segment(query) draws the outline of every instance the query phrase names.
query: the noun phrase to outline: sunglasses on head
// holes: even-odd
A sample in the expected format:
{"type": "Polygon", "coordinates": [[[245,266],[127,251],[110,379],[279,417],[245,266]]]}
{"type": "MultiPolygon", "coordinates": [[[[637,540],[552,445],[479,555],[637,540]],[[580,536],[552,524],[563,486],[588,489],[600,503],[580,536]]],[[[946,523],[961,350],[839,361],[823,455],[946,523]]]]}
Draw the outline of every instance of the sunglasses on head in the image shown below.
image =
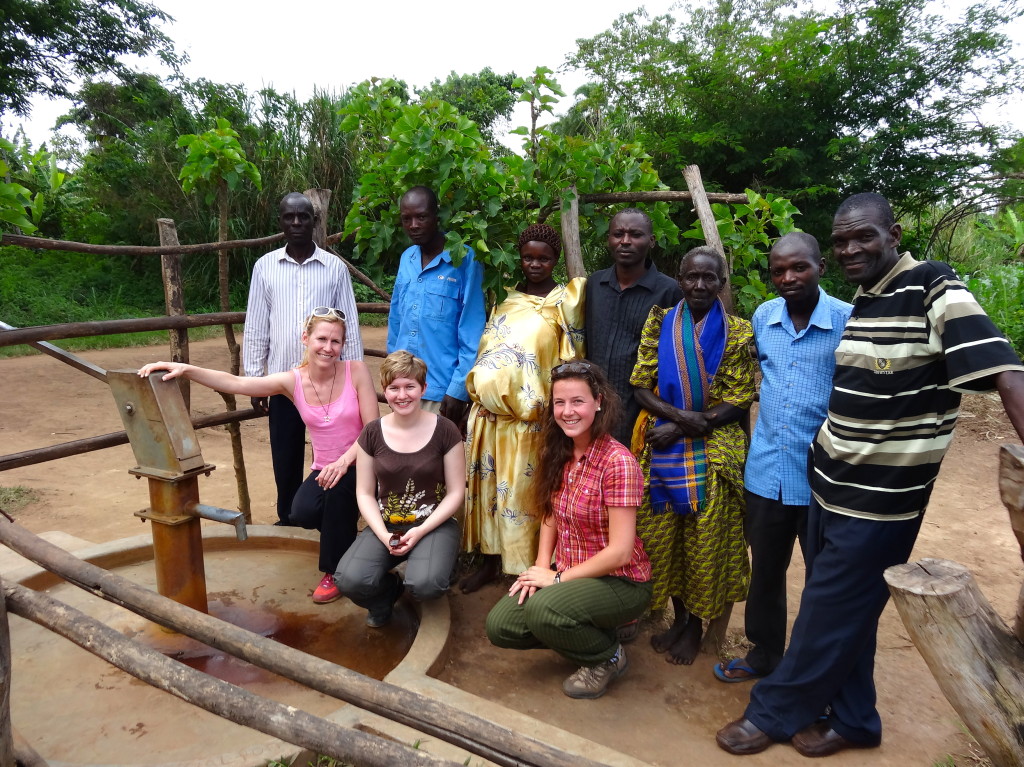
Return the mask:
{"type": "Polygon", "coordinates": [[[552,375],[581,374],[587,374],[591,372],[592,366],[589,362],[581,361],[573,361],[561,364],[552,369],[552,375]]]}
{"type": "Polygon", "coordinates": [[[326,318],[327,317],[335,317],[339,319],[343,322],[346,322],[346,314],[340,309],[329,307],[317,307],[312,310],[310,317],[326,318]]]}

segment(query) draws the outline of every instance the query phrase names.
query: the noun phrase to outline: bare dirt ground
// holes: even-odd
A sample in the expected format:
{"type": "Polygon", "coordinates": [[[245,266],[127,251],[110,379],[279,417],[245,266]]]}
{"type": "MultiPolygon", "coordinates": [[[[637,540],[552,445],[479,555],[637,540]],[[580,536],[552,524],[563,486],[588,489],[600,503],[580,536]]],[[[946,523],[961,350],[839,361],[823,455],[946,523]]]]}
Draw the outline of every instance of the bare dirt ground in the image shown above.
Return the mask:
{"type": "MultiPolygon", "coordinates": [[[[599,701],[572,701],[561,695],[558,685],[573,669],[552,652],[517,653],[490,647],[483,629],[486,612],[503,593],[504,585],[495,584],[469,597],[452,592],[454,654],[440,676],[453,685],[575,732],[656,765],[703,764],[726,765],[737,761],[716,748],[713,735],[721,725],[742,714],[750,685],[718,683],[710,673],[714,658],[702,654],[693,667],[671,666],[649,648],[649,638],[655,626],[648,621],[629,651],[631,670],[599,701]]],[[[913,558],[944,557],[969,566],[999,615],[1011,618],[1024,570],[997,488],[997,447],[1014,436],[996,397],[966,397],[959,428],[942,470],[913,558]]],[[[882,618],[876,670],[880,709],[885,729],[883,747],[871,752],[846,752],[829,760],[838,765],[974,765],[965,735],[890,604],[882,618]]],[[[34,532],[61,531],[97,544],[146,531],[132,513],[148,504],[146,485],[127,474],[135,463],[128,445],[0,474],[0,486],[26,486],[37,493],[39,499],[16,513],[17,521],[34,532]]],[[[122,429],[106,386],[45,356],[0,360],[0,453],[12,453],[122,429]]],[[[242,424],[255,524],[270,524],[276,517],[265,421],[259,420],[242,424]]],[[[203,456],[220,468],[199,483],[202,502],[234,509],[237,505],[228,437],[221,428],[200,431],[203,456]]],[[[82,356],[108,369],[134,368],[167,354],[161,347],[86,352],[82,356]]],[[[222,338],[192,344],[192,360],[198,364],[221,368],[228,364],[222,338]]],[[[802,765],[805,760],[787,746],[776,746],[761,755],[746,758],[748,764],[802,765]]],[[[193,413],[212,413],[223,409],[219,396],[193,384],[193,413]]],[[[798,560],[790,569],[791,614],[796,608],[804,569],[798,560]]],[[[365,342],[371,349],[384,347],[384,329],[363,328],[365,342]]],[[[742,625],[742,606],[737,606],[732,619],[733,633],[742,625]]]]}

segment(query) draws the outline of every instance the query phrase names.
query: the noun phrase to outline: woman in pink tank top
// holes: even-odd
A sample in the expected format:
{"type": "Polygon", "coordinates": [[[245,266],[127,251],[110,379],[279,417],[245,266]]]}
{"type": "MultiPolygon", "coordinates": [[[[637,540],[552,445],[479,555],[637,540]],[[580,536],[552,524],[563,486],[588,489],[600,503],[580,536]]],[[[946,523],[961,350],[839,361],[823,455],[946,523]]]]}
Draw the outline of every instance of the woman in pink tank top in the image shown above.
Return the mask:
{"type": "Polygon", "coordinates": [[[222,392],[252,397],[267,397],[281,393],[292,400],[309,431],[313,447],[311,473],[300,487],[293,501],[289,523],[321,531],[320,569],[322,576],[312,595],[314,603],[328,603],[342,596],[333,579],[339,561],[356,536],[359,513],[355,496],[356,442],[363,425],[380,417],[377,399],[367,364],[361,361],[340,361],[339,356],[345,340],[345,317],[338,309],[315,310],[306,321],[302,337],[306,352],[303,362],[293,370],[261,377],[243,377],[183,363],[155,362],[142,367],[138,373],[143,378],[157,371],[166,370],[163,380],[183,377],[222,392]]]}

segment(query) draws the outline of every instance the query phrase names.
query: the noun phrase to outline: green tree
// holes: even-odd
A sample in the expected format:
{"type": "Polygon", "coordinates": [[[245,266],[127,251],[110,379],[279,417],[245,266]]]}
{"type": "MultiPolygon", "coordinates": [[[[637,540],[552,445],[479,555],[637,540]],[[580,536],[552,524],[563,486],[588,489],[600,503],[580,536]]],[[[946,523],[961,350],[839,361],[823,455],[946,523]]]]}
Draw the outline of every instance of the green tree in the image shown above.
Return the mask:
{"type": "Polygon", "coordinates": [[[416,95],[420,101],[436,99],[449,103],[462,115],[474,121],[486,141],[495,149],[499,146],[495,138],[495,131],[506,127],[512,114],[518,95],[514,85],[516,78],[515,73],[497,74],[488,66],[478,73],[461,75],[451,72],[444,82],[436,79],[426,88],[416,90],[416,95]]]}
{"type": "MultiPolygon", "coordinates": [[[[37,229],[28,216],[33,204],[31,191],[19,183],[4,180],[0,182],[0,222],[8,226],[18,227],[25,232],[30,234],[37,229]]],[[[15,144],[0,138],[0,178],[8,179],[10,175],[10,165],[4,156],[15,151],[15,144]]]]}
{"type": "Polygon", "coordinates": [[[179,62],[170,39],[160,31],[159,25],[172,19],[155,5],[135,0],[5,0],[0,18],[0,85],[0,113],[9,111],[25,116],[30,112],[30,98],[34,95],[67,96],[69,84],[76,78],[105,73],[119,74],[128,70],[120,58],[126,54],[144,55],[154,53],[173,66],[179,62]]]}
{"type": "MultiPolygon", "coordinates": [[[[187,157],[179,175],[184,191],[203,190],[206,204],[217,202],[220,225],[218,242],[227,240],[228,226],[229,195],[247,180],[258,188],[262,186],[260,172],[247,158],[238,140],[239,135],[225,118],[217,118],[216,127],[198,135],[190,134],[179,137],[177,145],[186,149],[187,157]]],[[[251,513],[239,425],[235,422],[228,425],[232,446],[240,510],[250,522],[251,513]]],[[[218,269],[221,311],[230,311],[229,255],[227,251],[221,251],[218,258],[218,269]]],[[[231,324],[226,324],[224,328],[231,361],[231,372],[238,376],[240,368],[240,350],[231,324]]],[[[220,393],[229,411],[236,410],[235,395],[220,393]]]]}
{"type": "MultiPolygon", "coordinates": [[[[501,299],[518,263],[517,238],[523,226],[551,215],[574,187],[577,193],[655,189],[663,186],[642,148],[613,140],[595,142],[556,134],[538,124],[539,115],[552,112],[561,91],[548,68],[540,67],[531,78],[516,78],[517,99],[530,103],[535,118],[530,126],[512,132],[524,136],[523,153],[495,157],[476,125],[446,102],[432,99],[420,104],[408,104],[402,97],[402,84],[391,80],[364,82],[351,91],[342,128],[355,134],[363,150],[359,156],[359,184],[345,223],[345,234],[354,237],[356,252],[377,276],[391,269],[403,245],[397,202],[405,190],[420,183],[434,188],[440,198],[441,218],[447,228],[446,243],[456,261],[464,256],[466,245],[473,247],[484,268],[484,287],[501,299]]],[[[676,241],[678,233],[663,204],[652,207],[652,216],[661,241],[676,241]]],[[[601,217],[592,225],[593,205],[580,207],[584,237],[601,237],[608,223],[601,217]]]]}
{"type": "Polygon", "coordinates": [[[919,210],[963,187],[1005,137],[998,128],[976,118],[981,105],[1021,92],[1021,67],[1011,54],[1011,43],[1003,30],[1021,14],[1018,3],[984,0],[967,8],[959,20],[949,21],[938,14],[930,0],[842,0],[832,12],[819,12],[802,0],[718,0],[709,6],[685,5],[676,14],[649,19],[643,12],[623,14],[608,31],[582,41],[568,63],[586,68],[620,114],[636,116],[639,139],[651,154],[663,179],[678,187],[680,165],[698,163],[709,187],[734,191],[746,188],[792,195],[803,206],[831,211],[839,197],[868,188],[886,195],[904,211],[919,210]]]}

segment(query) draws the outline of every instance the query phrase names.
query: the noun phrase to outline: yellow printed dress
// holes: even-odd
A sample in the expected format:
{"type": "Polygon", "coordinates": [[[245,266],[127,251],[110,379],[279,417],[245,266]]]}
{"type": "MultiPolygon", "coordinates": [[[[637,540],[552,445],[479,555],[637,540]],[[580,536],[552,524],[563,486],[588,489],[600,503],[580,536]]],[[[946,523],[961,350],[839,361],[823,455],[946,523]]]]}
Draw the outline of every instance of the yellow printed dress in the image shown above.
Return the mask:
{"type": "Polygon", "coordinates": [[[583,356],[584,279],[578,278],[540,298],[511,289],[506,299],[494,309],[481,337],[477,361],[465,380],[472,404],[467,427],[467,454],[468,482],[463,542],[465,552],[478,548],[484,554],[501,556],[503,572],[516,575],[534,564],[540,518],[532,501],[531,486],[539,452],[541,422],[550,394],[550,370],[562,360],[583,356]]]}
{"type": "MultiPolygon", "coordinates": [[[[735,421],[714,429],[706,440],[708,471],[706,488],[707,508],[699,514],[654,513],[651,507],[649,489],[645,488],[644,500],[637,514],[637,531],[651,562],[654,588],[651,606],[652,612],[664,608],[670,596],[682,598],[687,610],[705,620],[712,620],[723,613],[726,604],[745,600],[749,583],[749,564],[743,530],[745,506],[743,491],[743,470],[747,447],[747,438],[739,423],[735,421]]],[[[727,314],[727,336],[723,357],[709,389],[706,410],[724,402],[747,410],[753,402],[755,391],[755,366],[748,349],[753,333],[749,321],[727,314]]],[[[657,383],[658,345],[663,321],[669,310],[654,306],[642,332],[637,364],[629,382],[635,386],[650,388],[657,383]]],[[[647,482],[649,480],[650,446],[645,444],[640,453],[634,444],[647,482]]],[[[640,417],[649,419],[645,426],[653,426],[654,418],[644,411],[640,417]]]]}

